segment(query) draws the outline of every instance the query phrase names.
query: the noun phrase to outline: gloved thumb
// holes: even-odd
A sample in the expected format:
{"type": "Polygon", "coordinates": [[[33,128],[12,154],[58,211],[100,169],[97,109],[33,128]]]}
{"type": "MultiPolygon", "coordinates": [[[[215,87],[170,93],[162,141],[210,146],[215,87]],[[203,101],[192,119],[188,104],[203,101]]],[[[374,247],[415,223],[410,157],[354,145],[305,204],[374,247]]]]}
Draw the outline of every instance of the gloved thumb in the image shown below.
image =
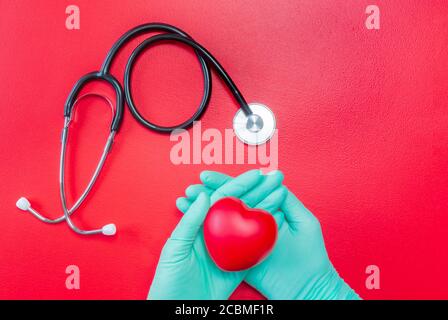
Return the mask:
{"type": "Polygon", "coordinates": [[[171,235],[171,239],[186,240],[194,240],[196,237],[204,221],[208,211],[210,207],[210,200],[209,196],[205,193],[201,193],[197,198],[192,204],[180,221],[171,235]]]}
{"type": "Polygon", "coordinates": [[[286,198],[281,207],[281,208],[288,223],[292,228],[296,230],[298,225],[302,223],[313,223],[318,224],[318,220],[314,216],[303,204],[289,189],[286,198]]]}

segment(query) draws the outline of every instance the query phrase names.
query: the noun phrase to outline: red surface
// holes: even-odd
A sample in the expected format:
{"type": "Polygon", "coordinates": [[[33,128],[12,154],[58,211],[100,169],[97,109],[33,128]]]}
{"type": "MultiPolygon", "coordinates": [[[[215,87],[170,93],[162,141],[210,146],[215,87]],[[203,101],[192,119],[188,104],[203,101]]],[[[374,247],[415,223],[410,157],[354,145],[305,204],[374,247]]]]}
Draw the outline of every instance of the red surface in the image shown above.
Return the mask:
{"type": "MultiPolygon", "coordinates": [[[[174,143],[165,136],[148,131],[137,124],[126,109],[124,122],[97,188],[74,220],[83,227],[96,227],[111,222],[117,223],[118,233],[114,238],[77,236],[64,224],[50,227],[17,210],[14,203],[20,195],[28,196],[36,208],[56,216],[60,211],[58,188],[59,141],[64,101],[74,82],[85,73],[98,69],[107,51],[116,39],[129,28],[145,22],[162,21],[182,27],[220,59],[249,101],[268,103],[277,116],[280,148],[279,163],[286,177],[285,182],[320,219],[331,260],[344,278],[363,298],[448,298],[448,260],[447,249],[448,201],[448,3],[444,1],[315,1],[134,1],[75,1],[81,10],[81,30],[68,31],[65,27],[67,1],[12,1],[0,0],[0,95],[2,102],[0,117],[0,204],[2,219],[0,226],[0,298],[95,298],[142,299],[146,297],[162,246],[181,216],[175,207],[175,200],[189,184],[197,182],[201,170],[210,168],[236,175],[256,165],[171,165],[169,152],[174,143]],[[366,6],[374,2],[381,7],[381,31],[367,30],[364,24],[366,6]],[[381,269],[381,290],[365,289],[365,268],[373,263],[381,269]],[[72,263],[80,267],[81,290],[67,290],[65,268],[72,263]]],[[[202,94],[201,74],[192,52],[184,47],[166,44],[146,52],[138,64],[135,75],[134,95],[146,116],[162,123],[172,123],[191,114],[202,94]]],[[[95,164],[109,124],[106,104],[82,108],[92,103],[85,99],[73,131],[68,162],[69,199],[79,195],[95,164]]],[[[237,106],[216,76],[210,108],[203,118],[202,128],[229,128],[237,106]]],[[[256,298],[261,296],[245,284],[234,293],[233,298],[256,298]]],[[[119,80],[133,42],[112,69],[119,80]]]]}
{"type": "Polygon", "coordinates": [[[222,269],[226,271],[239,271],[251,268],[262,261],[272,250],[276,241],[278,232],[276,223],[273,217],[270,213],[260,209],[252,209],[248,207],[239,199],[229,197],[220,200],[213,204],[208,213],[204,224],[203,231],[205,243],[209,253],[214,262],[222,269]]]}

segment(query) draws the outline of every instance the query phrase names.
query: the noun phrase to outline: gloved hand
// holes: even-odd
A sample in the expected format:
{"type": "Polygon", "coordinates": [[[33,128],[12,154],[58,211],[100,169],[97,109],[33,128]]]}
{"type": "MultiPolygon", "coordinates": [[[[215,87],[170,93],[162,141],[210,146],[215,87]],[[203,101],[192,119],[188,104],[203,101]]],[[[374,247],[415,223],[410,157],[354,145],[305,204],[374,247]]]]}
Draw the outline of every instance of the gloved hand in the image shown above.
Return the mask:
{"type": "MultiPolygon", "coordinates": [[[[274,213],[279,229],[279,236],[273,252],[260,264],[251,269],[246,275],[245,280],[269,299],[360,299],[358,295],[346,284],[333,267],[328,257],[325,247],[321,229],[319,222],[289,190],[280,212],[274,213]]],[[[204,186],[198,190],[212,194],[232,181],[232,177],[216,172],[205,172],[201,176],[204,186]]],[[[247,193],[242,199],[256,207],[258,202],[254,199],[246,199],[251,193],[247,193]]],[[[198,192],[192,192],[191,187],[189,191],[189,201],[193,200],[198,192]]],[[[185,211],[190,203],[184,202],[178,209],[185,211]]]]}
{"type": "MultiPolygon", "coordinates": [[[[281,185],[281,180],[272,181],[268,184],[258,184],[262,177],[260,170],[253,170],[245,173],[227,183],[210,197],[204,192],[199,192],[194,195],[196,199],[193,203],[188,202],[189,207],[163,248],[154,278],[147,299],[227,299],[236,288],[243,280],[248,271],[234,272],[224,272],[216,266],[209,256],[205,246],[202,230],[202,225],[211,204],[226,196],[243,197],[247,192],[259,194],[259,207],[271,212],[276,212],[286,197],[286,191],[281,185]]],[[[200,184],[194,190],[207,189],[200,184]]],[[[182,203],[181,198],[177,203],[182,203]]]]}

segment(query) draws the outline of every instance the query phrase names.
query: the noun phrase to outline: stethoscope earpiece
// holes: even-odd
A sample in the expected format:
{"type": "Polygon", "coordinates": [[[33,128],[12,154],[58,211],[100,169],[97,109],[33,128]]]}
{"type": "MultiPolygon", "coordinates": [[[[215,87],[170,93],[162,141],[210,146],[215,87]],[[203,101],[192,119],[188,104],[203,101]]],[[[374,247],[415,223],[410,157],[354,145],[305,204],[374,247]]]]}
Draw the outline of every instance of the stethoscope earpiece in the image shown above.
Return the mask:
{"type": "Polygon", "coordinates": [[[111,223],[112,224],[108,224],[102,227],[102,234],[108,236],[115,235],[116,231],[116,227],[115,224],[111,223]]]}
{"type": "Polygon", "coordinates": [[[27,198],[23,197],[22,197],[18,199],[16,203],[17,208],[18,208],[23,211],[28,211],[31,206],[31,205],[27,198]]]}

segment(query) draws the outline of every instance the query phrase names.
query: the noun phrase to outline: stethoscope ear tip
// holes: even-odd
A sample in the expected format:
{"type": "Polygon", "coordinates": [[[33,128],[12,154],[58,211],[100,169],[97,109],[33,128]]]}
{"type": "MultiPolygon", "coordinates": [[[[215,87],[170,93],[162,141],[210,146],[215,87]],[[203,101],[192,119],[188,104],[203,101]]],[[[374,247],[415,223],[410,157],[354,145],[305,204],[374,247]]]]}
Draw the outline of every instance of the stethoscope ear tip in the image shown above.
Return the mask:
{"type": "Polygon", "coordinates": [[[22,197],[18,199],[16,203],[17,208],[24,211],[28,211],[31,206],[31,205],[27,198],[23,197],[22,197]]]}
{"type": "Polygon", "coordinates": [[[116,234],[116,228],[115,224],[111,223],[113,224],[108,224],[102,227],[102,234],[104,235],[111,236],[116,234]]]}

